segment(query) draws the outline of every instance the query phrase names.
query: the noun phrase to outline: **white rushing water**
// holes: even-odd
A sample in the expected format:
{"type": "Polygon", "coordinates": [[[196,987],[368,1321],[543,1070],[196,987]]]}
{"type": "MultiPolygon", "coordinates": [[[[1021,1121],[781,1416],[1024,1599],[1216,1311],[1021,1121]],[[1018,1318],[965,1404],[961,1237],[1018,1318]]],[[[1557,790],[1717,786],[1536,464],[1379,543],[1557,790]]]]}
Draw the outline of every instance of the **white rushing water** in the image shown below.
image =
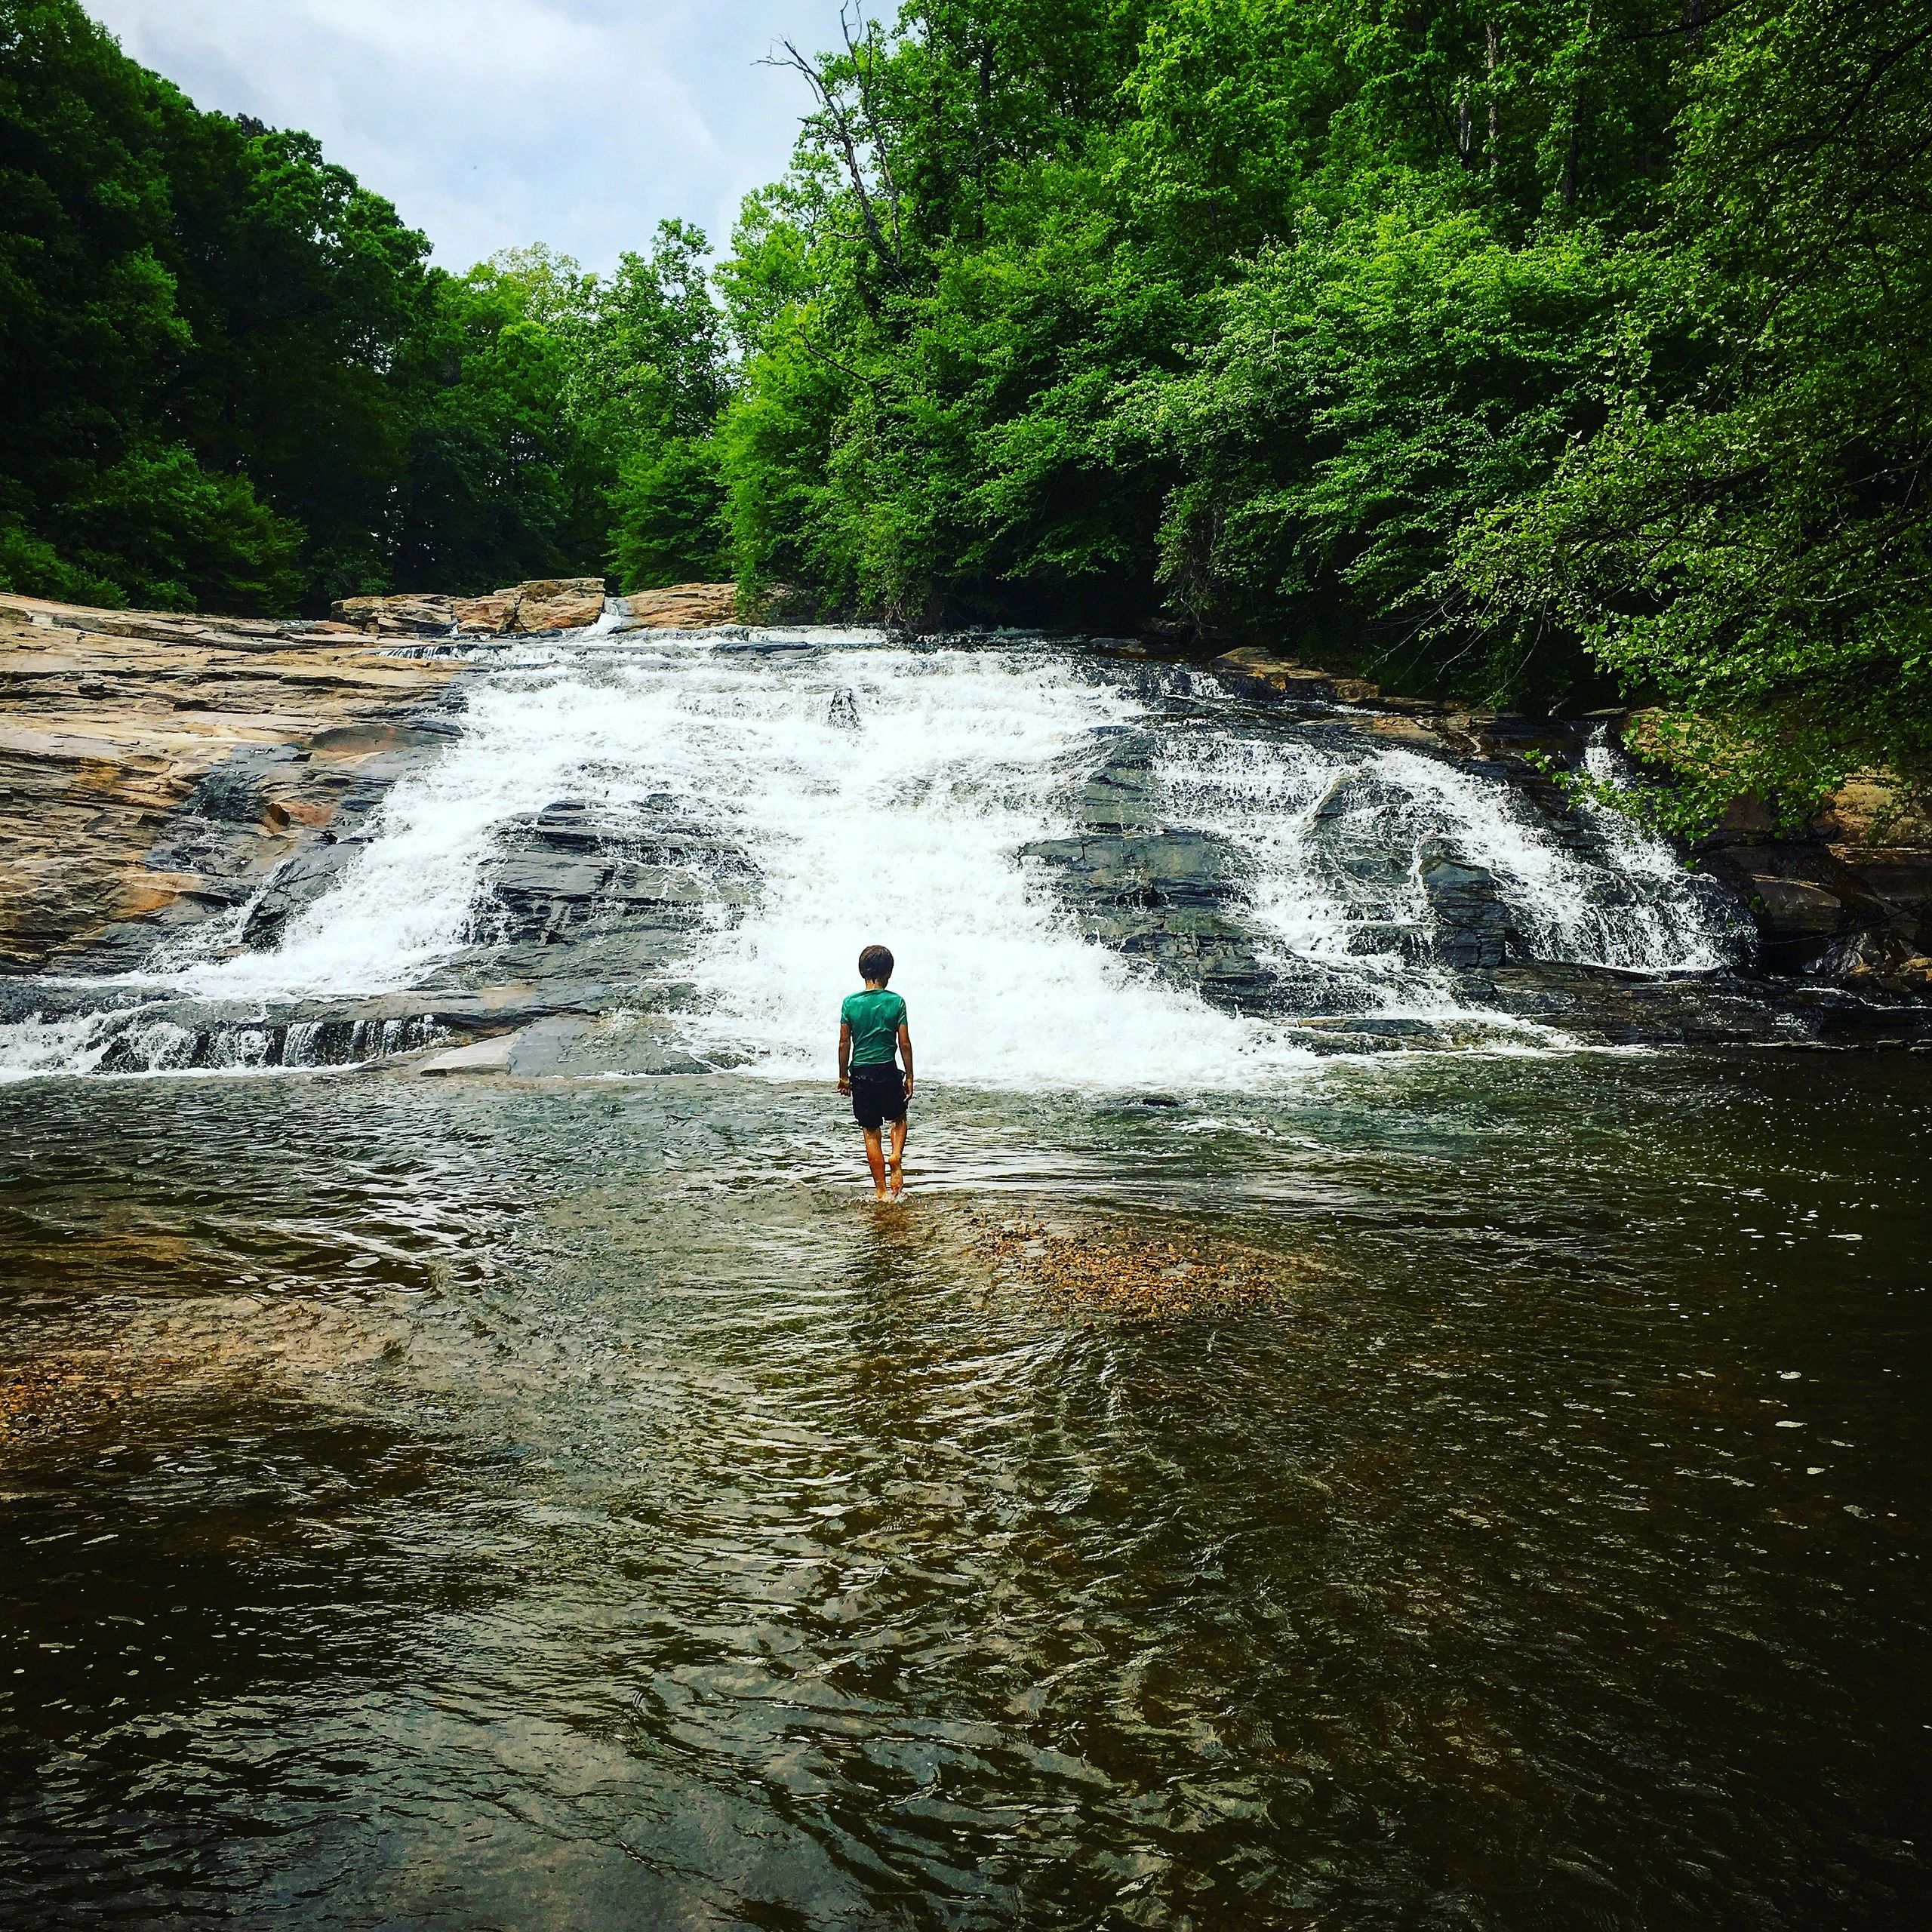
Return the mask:
{"type": "MultiPolygon", "coordinates": [[[[1281,959],[1318,963],[1355,980],[1383,1013],[1444,1017],[1457,1008],[1446,974],[1417,961],[1411,940],[1430,929],[1432,916],[1415,857],[1432,837],[1494,878],[1512,925],[1536,958],[1659,974],[1712,972],[1729,964],[1737,934],[1735,913],[1714,882],[1687,873],[1670,848],[1611,811],[1590,812],[1604,856],[1593,859],[1561,841],[1509,786],[1407,749],[1346,749],[1280,737],[1256,739],[1213,730],[1176,735],[1158,761],[1174,822],[1214,832],[1234,842],[1251,866],[1251,909],[1275,938],[1281,959]]],[[[1611,782],[1612,752],[1601,743],[1590,747],[1589,774],[1599,783],[1611,782]]]]}
{"type": "MultiPolygon", "coordinates": [[[[680,972],[704,997],[678,1021],[694,1050],[737,1055],[777,1076],[822,1074],[834,1014],[861,943],[894,946],[924,1069],[949,1080],[1051,1085],[1241,1087],[1294,1074],[1312,1057],[1288,1026],[1226,1014],[1084,939],[1020,848],[1078,832],[1071,801],[1121,730],[1149,733],[1166,822],[1212,832],[1241,855],[1251,916],[1282,966],[1314,969],[1342,994],[1337,1010],[1479,1020],[1503,1039],[1543,1032],[1467,1008],[1414,942],[1432,918],[1415,866],[1420,841],[1435,834],[1490,871],[1538,955],[1653,971],[1697,971],[1722,963],[1722,925],[1663,847],[1618,828],[1605,865],[1563,848],[1507,786],[1416,753],[1183,724],[1107,668],[1034,649],[903,648],[872,632],[612,636],[603,628],[521,650],[475,681],[461,736],[389,794],[369,844],[270,950],[231,952],[231,923],[122,981],[131,992],[226,1002],[346,998],[409,989],[479,933],[488,878],[506,828],[568,799],[617,830],[667,811],[749,857],[761,881],[745,918],[702,928],[680,972]]],[[[94,1043],[84,1022],[1,1029],[0,1067],[45,1066],[73,1028],[73,1071],[94,1043]]]]}

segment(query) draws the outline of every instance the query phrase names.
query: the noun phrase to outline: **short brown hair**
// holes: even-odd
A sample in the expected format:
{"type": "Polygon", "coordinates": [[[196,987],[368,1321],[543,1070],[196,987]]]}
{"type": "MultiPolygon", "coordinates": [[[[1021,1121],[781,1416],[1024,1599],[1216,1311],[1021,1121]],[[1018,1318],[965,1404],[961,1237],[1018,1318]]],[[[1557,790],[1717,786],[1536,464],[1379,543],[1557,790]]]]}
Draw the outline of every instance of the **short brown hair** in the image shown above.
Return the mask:
{"type": "Polygon", "coordinates": [[[874,944],[864,948],[859,956],[858,967],[862,979],[866,981],[888,982],[894,969],[894,958],[891,951],[883,946],[874,944]]]}

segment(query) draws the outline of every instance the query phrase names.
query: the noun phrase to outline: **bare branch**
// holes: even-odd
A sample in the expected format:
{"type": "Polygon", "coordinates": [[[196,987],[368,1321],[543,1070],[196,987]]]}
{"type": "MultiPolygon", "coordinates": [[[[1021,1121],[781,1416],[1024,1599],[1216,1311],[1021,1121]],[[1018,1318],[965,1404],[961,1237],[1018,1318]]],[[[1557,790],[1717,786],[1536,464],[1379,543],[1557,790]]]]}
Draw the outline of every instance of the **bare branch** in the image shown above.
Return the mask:
{"type": "Polygon", "coordinates": [[[881,177],[886,188],[895,263],[903,260],[903,243],[900,220],[900,198],[890,163],[888,149],[879,126],[868,80],[869,55],[875,50],[869,31],[863,31],[855,42],[851,21],[855,18],[862,29],[866,29],[862,5],[852,0],[849,17],[846,0],[841,0],[841,28],[857,78],[860,108],[881,177]]]}
{"type": "Polygon", "coordinates": [[[823,72],[788,39],[780,42],[786,57],[783,60],[769,57],[763,64],[791,67],[804,77],[820,103],[820,118],[839,148],[859,208],[866,237],[878,260],[897,275],[902,266],[897,242],[897,214],[894,211],[894,241],[888,243],[873,197],[868,187],[849,116],[827,83],[823,72]]]}

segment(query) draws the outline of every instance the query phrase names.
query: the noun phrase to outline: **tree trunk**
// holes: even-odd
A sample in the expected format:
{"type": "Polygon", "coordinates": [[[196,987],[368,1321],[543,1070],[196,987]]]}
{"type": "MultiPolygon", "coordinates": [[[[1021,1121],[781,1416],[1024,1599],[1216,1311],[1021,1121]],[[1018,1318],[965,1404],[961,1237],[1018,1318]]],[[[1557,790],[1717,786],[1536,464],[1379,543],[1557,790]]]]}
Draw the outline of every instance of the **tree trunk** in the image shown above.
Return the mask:
{"type": "Polygon", "coordinates": [[[1488,161],[1492,170],[1497,165],[1499,138],[1499,110],[1496,77],[1500,60],[1500,38],[1497,26],[1493,20],[1486,24],[1486,71],[1488,84],[1488,161]]]}
{"type": "MultiPolygon", "coordinates": [[[[1580,85],[1572,102],[1571,115],[1559,192],[1562,207],[1567,211],[1575,208],[1579,191],[1581,128],[1585,109],[1583,90],[1580,85]]],[[[1583,24],[1583,35],[1586,42],[1590,34],[1593,20],[1593,8],[1586,8],[1583,24]]]]}

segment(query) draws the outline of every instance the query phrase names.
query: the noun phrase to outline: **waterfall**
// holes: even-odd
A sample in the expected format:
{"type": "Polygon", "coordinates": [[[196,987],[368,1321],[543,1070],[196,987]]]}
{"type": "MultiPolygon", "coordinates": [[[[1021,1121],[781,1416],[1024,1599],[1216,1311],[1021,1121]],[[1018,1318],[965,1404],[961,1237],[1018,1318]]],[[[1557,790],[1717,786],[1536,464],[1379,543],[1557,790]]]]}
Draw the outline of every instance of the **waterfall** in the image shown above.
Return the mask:
{"type": "MultiPolygon", "coordinates": [[[[1415,943],[1435,921],[1414,862],[1432,839],[1489,872],[1530,957],[1653,974],[1709,973],[1734,963],[1743,930],[1737,907],[1715,882],[1688,872],[1668,847],[1612,811],[1592,811],[1592,847],[1562,838],[1509,784],[1405,748],[1342,749],[1210,727],[1176,737],[1160,761],[1174,820],[1227,835],[1242,849],[1251,867],[1251,903],[1276,940],[1280,960],[1319,966],[1374,998],[1380,1011],[1436,1014],[1464,1011],[1444,974],[1417,958],[1415,943]]],[[[1614,754],[1601,741],[1590,747],[1591,775],[1603,783],[1614,754]]]]}
{"type": "Polygon", "coordinates": [[[565,806],[596,829],[598,850],[646,853],[658,892],[691,902],[689,942],[674,967],[618,964],[611,1006],[650,1014],[675,981],[669,1024],[692,1054],[779,1078],[823,1076],[834,1012],[863,943],[894,946],[924,1067],[950,1081],[1057,1086],[1232,1088],[1295,1075],[1310,1063],[1309,1023],[1337,1014],[1456,1019],[1520,1041],[1551,1036],[1490,1006],[1437,958],[1426,856],[1445,851],[1491,880],[1516,945],[1530,957],[1661,974],[1712,971],[1726,963],[1734,913],[1660,845],[1610,814],[1552,826],[1509,783],[1422,753],[1189,700],[1189,680],[1011,639],[909,645],[869,631],[626,632],[607,623],[591,631],[499,649],[472,675],[460,735],[395,785],[343,866],[268,946],[241,946],[248,908],[110,983],[113,998],[275,1009],[275,1025],[231,1025],[224,1045],[155,1032],[144,1057],[127,1012],[0,1026],[0,1072],[344,1063],[396,1049],[380,1038],[338,1041],[312,1008],[446,983],[485,983],[505,924],[494,882],[531,824],[565,806]],[[1251,1011],[1092,940],[1031,850],[1091,834],[1080,800],[1124,745],[1140,748],[1148,813],[1238,857],[1238,886],[1229,903],[1281,990],[1251,1011]]]}

